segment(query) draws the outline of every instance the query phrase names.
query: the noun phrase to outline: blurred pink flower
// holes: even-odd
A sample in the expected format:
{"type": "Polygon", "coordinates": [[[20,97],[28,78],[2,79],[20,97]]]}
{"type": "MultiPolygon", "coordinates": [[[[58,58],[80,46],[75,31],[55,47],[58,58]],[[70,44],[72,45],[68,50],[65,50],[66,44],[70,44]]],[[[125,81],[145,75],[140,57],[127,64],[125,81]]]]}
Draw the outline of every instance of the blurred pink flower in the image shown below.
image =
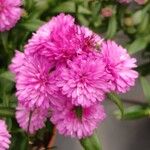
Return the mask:
{"type": "Polygon", "coordinates": [[[11,63],[9,66],[9,70],[16,75],[18,73],[19,73],[21,66],[23,65],[25,56],[24,53],[21,52],[17,50],[15,52],[15,56],[12,58],[11,63]]]}
{"type": "Polygon", "coordinates": [[[56,83],[58,87],[60,87],[62,91],[62,94],[67,95],[67,97],[71,98],[72,103],[76,105],[81,105],[85,107],[89,106],[96,102],[101,101],[103,101],[105,97],[105,94],[108,90],[108,82],[107,84],[108,79],[107,75],[105,71],[105,64],[98,58],[93,58],[88,56],[88,58],[86,58],[80,57],[75,60],[68,62],[68,66],[63,68],[61,72],[59,81],[56,83]]]}
{"type": "Polygon", "coordinates": [[[19,104],[16,109],[16,116],[17,122],[18,122],[20,127],[31,134],[33,134],[38,130],[44,127],[45,125],[46,120],[48,116],[48,110],[46,109],[41,108],[41,107],[33,109],[28,108],[20,104],[19,104]]]}
{"type": "Polygon", "coordinates": [[[146,0],[135,0],[135,1],[137,4],[142,5],[146,3],[148,1],[146,0]]]}
{"type": "Polygon", "coordinates": [[[70,103],[66,102],[66,104],[56,108],[52,111],[52,115],[51,119],[52,123],[54,123],[60,134],[62,134],[66,136],[69,136],[79,138],[79,139],[84,138],[93,134],[94,130],[98,127],[98,124],[102,122],[104,119],[106,115],[105,114],[103,106],[102,106],[98,103],[86,108],[82,108],[81,106],[74,106],[70,103]]]}
{"type": "Polygon", "coordinates": [[[129,88],[135,84],[135,80],[138,76],[138,73],[132,69],[138,66],[134,63],[136,63],[136,59],[135,58],[131,58],[129,54],[128,55],[127,50],[122,47],[117,45],[115,42],[111,41],[105,41],[107,42],[103,42],[101,49],[102,58],[106,65],[106,69],[107,73],[112,75],[112,78],[111,76],[110,80],[112,83],[112,90],[116,90],[115,91],[124,93],[129,90],[129,88]]]}
{"type": "Polygon", "coordinates": [[[32,108],[36,106],[37,107],[49,108],[50,102],[50,100],[54,97],[51,95],[55,95],[54,93],[57,89],[55,85],[55,77],[54,79],[51,70],[53,67],[53,65],[49,63],[49,62],[45,57],[41,56],[33,55],[35,56],[25,56],[23,64],[20,68],[19,73],[16,77],[16,85],[17,91],[16,95],[18,98],[19,102],[28,107],[32,108]]]}
{"type": "Polygon", "coordinates": [[[6,30],[10,30],[13,26],[14,27],[18,20],[20,19],[22,10],[21,11],[20,5],[21,7],[21,0],[0,0],[0,32],[2,32],[6,30]]]}
{"type": "Polygon", "coordinates": [[[9,146],[11,142],[10,140],[11,136],[8,131],[7,128],[7,126],[5,122],[6,121],[0,120],[0,150],[5,150],[9,149],[9,146]]]}
{"type": "Polygon", "coordinates": [[[101,13],[102,16],[105,17],[111,17],[113,13],[113,11],[111,7],[104,7],[106,8],[102,8],[101,13]]]}

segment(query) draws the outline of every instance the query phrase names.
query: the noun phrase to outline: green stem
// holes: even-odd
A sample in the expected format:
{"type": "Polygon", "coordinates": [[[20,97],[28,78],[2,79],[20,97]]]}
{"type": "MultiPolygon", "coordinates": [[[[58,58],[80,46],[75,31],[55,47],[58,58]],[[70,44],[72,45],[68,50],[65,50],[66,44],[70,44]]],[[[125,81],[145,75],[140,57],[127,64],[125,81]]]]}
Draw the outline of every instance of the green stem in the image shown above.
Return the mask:
{"type": "Polygon", "coordinates": [[[94,134],[91,136],[80,140],[80,142],[84,150],[102,150],[102,148],[99,140],[96,134],[94,134]]]}

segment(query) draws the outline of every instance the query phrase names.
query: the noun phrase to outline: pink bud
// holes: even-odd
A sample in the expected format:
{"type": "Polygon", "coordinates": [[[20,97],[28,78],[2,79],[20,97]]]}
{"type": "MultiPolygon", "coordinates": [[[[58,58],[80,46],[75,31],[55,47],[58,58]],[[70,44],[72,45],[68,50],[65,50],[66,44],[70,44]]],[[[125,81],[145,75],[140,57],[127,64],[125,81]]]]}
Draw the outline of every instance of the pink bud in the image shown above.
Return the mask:
{"type": "Polygon", "coordinates": [[[113,11],[111,7],[104,7],[106,8],[102,8],[101,13],[102,16],[105,17],[111,17],[113,13],[113,11]]]}

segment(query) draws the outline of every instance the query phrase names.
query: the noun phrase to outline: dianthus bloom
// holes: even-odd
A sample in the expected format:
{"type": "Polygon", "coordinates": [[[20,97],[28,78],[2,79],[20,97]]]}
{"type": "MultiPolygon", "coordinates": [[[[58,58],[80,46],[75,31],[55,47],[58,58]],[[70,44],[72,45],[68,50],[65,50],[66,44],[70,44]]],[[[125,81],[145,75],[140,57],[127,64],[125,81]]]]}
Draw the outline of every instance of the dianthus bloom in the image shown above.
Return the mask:
{"type": "Polygon", "coordinates": [[[73,104],[78,105],[86,106],[86,107],[91,105],[95,103],[95,102],[102,101],[104,100],[105,94],[108,90],[108,79],[107,75],[105,71],[105,65],[102,61],[98,59],[78,57],[76,60],[68,62],[68,66],[63,68],[61,73],[60,78],[57,84],[62,90],[62,94],[67,95],[67,97],[71,98],[73,104]]]}
{"type": "Polygon", "coordinates": [[[118,92],[120,92],[124,93],[129,90],[130,86],[132,86],[135,84],[135,80],[138,76],[138,73],[132,69],[134,68],[138,65],[134,64],[136,63],[136,59],[135,58],[131,58],[127,52],[127,50],[122,47],[117,45],[115,42],[111,41],[105,41],[107,42],[103,42],[101,49],[102,58],[103,60],[106,64],[106,69],[107,73],[112,75],[110,79],[110,80],[112,83],[112,89],[118,92]]]}
{"type": "Polygon", "coordinates": [[[17,122],[18,122],[20,127],[24,129],[25,131],[30,133],[33,134],[38,130],[44,127],[45,126],[45,122],[47,118],[48,114],[48,110],[46,109],[39,108],[31,109],[28,108],[20,104],[19,104],[16,109],[16,116],[17,122]]]}
{"type": "Polygon", "coordinates": [[[21,0],[0,0],[0,32],[2,32],[6,30],[10,30],[13,26],[14,27],[18,20],[20,19],[21,15],[21,11],[22,11],[20,7],[21,5],[21,0]]]}
{"type": "Polygon", "coordinates": [[[94,130],[95,129],[97,128],[99,123],[103,121],[106,115],[105,114],[103,106],[97,103],[86,108],[82,108],[81,106],[75,106],[70,103],[65,103],[67,104],[60,106],[62,107],[58,107],[52,111],[52,115],[51,119],[52,123],[54,123],[60,134],[62,134],[66,136],[76,137],[80,139],[91,135],[93,134],[94,130]]]}
{"type": "Polygon", "coordinates": [[[9,67],[10,71],[16,75],[18,72],[19,74],[20,69],[23,64],[25,56],[24,53],[21,52],[17,50],[15,51],[15,55],[11,62],[12,62],[10,66],[9,64],[9,67]]]}
{"type": "Polygon", "coordinates": [[[26,56],[24,59],[23,65],[20,67],[20,71],[18,75],[16,77],[16,84],[17,92],[16,94],[18,98],[19,102],[28,107],[32,108],[36,106],[36,107],[40,107],[41,106],[44,108],[49,108],[50,102],[50,100],[54,94],[54,93],[57,89],[54,84],[54,82],[51,71],[52,67],[53,67],[45,57],[39,56],[34,56],[26,56]]]}
{"type": "Polygon", "coordinates": [[[0,120],[0,150],[5,150],[9,149],[9,146],[11,142],[10,141],[11,136],[8,131],[7,128],[7,126],[5,122],[6,121],[0,120]]]}
{"type": "Polygon", "coordinates": [[[61,14],[56,17],[54,17],[47,23],[41,27],[40,28],[33,36],[25,47],[25,54],[36,54],[34,53],[48,57],[48,59],[54,62],[56,62],[56,64],[61,64],[76,57],[76,56],[94,49],[100,45],[102,40],[99,36],[94,33],[87,28],[75,25],[73,16],[61,14]]]}

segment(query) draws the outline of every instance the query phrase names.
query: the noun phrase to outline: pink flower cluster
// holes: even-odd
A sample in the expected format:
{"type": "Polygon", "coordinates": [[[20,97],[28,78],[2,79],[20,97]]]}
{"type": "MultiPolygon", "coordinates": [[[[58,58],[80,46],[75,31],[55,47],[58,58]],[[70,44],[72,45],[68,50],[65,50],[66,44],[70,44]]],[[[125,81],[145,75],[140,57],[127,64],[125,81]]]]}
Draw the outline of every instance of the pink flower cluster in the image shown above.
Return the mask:
{"type": "Polygon", "coordinates": [[[43,127],[46,120],[49,116],[51,122],[56,125],[59,133],[73,137],[76,137],[80,139],[91,135],[98,124],[102,122],[106,115],[102,103],[107,93],[114,91],[120,93],[125,93],[134,85],[135,80],[138,76],[137,72],[132,69],[136,67],[136,59],[130,57],[126,49],[118,45],[113,41],[105,41],[98,35],[87,28],[82,26],[76,25],[72,16],[63,14],[60,14],[41,27],[39,29],[32,37],[25,46],[24,53],[17,51],[10,66],[10,70],[16,75],[16,86],[17,90],[16,95],[18,99],[18,105],[16,115],[18,122],[23,129],[33,134],[37,130],[43,127]]]}
{"type": "Polygon", "coordinates": [[[20,19],[22,10],[21,11],[20,5],[21,7],[21,0],[0,0],[0,32],[2,32],[8,30],[9,30],[13,27],[14,27],[18,20],[20,19]]]}

